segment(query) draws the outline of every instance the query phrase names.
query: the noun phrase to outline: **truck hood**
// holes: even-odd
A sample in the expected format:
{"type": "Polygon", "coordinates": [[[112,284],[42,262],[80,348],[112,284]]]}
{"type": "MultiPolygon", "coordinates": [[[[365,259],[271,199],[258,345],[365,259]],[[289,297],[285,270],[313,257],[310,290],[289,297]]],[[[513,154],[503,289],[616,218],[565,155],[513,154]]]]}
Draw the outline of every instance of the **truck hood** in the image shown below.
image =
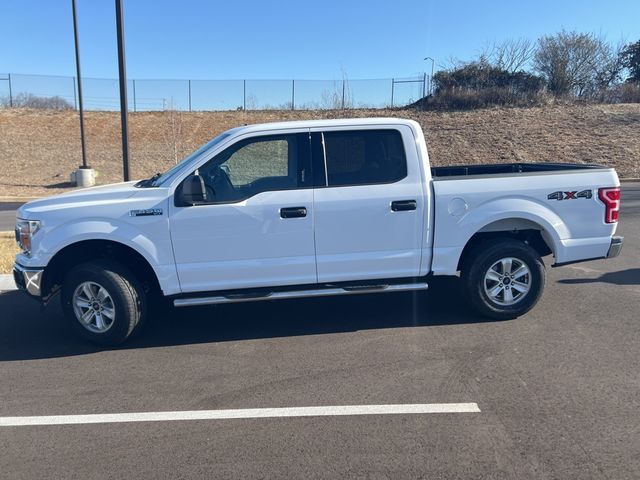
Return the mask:
{"type": "Polygon", "coordinates": [[[141,190],[133,186],[137,181],[126,182],[82,189],[28,202],[17,210],[17,217],[25,219],[37,219],[37,216],[42,213],[76,207],[81,204],[83,206],[96,206],[123,201],[125,201],[141,190]]]}

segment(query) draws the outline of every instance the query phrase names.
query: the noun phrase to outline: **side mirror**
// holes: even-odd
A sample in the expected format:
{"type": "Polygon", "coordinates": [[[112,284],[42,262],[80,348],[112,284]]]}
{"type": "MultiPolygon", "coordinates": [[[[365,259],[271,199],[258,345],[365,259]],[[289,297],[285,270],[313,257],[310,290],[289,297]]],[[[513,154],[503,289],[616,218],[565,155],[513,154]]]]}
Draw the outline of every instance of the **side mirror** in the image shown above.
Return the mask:
{"type": "Polygon", "coordinates": [[[200,204],[207,201],[207,197],[205,185],[203,178],[198,174],[191,174],[183,182],[179,194],[179,204],[183,206],[200,204]]]}

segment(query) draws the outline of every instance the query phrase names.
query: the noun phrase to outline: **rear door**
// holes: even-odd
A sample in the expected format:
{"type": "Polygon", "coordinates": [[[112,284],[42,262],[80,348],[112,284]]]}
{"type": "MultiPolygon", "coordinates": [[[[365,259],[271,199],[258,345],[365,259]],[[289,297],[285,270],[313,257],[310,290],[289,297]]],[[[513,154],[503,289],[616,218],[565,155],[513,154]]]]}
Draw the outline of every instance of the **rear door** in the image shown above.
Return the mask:
{"type": "Polygon", "coordinates": [[[318,282],[327,282],[383,278],[419,277],[425,212],[425,197],[418,164],[415,140],[409,127],[395,125],[391,127],[312,129],[314,168],[321,163],[324,167],[324,174],[314,190],[315,238],[318,282]]]}

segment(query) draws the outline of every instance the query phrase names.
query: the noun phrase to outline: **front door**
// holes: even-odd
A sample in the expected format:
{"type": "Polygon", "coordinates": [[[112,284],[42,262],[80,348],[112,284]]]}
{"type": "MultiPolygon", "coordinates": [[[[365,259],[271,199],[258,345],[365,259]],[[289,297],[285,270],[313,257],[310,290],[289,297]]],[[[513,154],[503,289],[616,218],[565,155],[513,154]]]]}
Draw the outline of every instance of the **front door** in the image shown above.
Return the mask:
{"type": "Polygon", "coordinates": [[[315,259],[313,224],[313,193],[311,182],[309,132],[305,130],[294,133],[253,136],[238,141],[200,167],[198,171],[205,183],[208,198],[205,204],[185,207],[171,206],[170,227],[178,275],[183,293],[192,292],[313,283],[317,281],[315,259]]]}

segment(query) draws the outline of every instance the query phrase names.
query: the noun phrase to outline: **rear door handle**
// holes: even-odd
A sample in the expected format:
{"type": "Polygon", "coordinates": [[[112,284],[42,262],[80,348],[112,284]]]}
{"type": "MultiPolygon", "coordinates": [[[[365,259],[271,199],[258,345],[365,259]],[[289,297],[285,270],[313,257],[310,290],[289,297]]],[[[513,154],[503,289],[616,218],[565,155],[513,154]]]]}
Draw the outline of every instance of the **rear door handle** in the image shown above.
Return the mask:
{"type": "Polygon", "coordinates": [[[391,210],[395,212],[402,211],[408,211],[417,209],[417,204],[416,200],[404,200],[400,201],[393,201],[391,204],[391,210]]]}
{"type": "Polygon", "coordinates": [[[297,218],[306,217],[307,213],[306,207],[292,207],[288,208],[280,208],[280,214],[281,218],[285,219],[292,218],[297,218]]]}

